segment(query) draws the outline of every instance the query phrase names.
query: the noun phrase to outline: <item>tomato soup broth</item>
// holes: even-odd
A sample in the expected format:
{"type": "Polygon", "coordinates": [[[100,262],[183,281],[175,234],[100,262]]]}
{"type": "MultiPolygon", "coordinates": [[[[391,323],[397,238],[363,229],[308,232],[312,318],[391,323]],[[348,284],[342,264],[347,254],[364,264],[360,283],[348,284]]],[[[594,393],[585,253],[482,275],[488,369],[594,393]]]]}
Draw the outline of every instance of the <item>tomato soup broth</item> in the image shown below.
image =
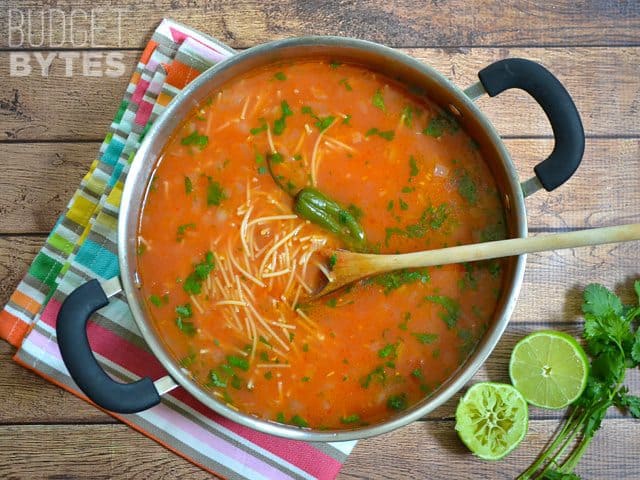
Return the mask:
{"type": "Polygon", "coordinates": [[[229,82],[194,110],[167,145],[151,181],[140,222],[138,268],[150,318],[181,365],[206,389],[233,408],[271,421],[315,428],[347,428],[379,422],[406,409],[434,391],[464,362],[493,317],[502,282],[501,262],[491,261],[394,272],[366,279],[332,295],[309,302],[308,293],[319,276],[330,274],[318,254],[328,248],[352,248],[348,238],[301,214],[294,204],[302,187],[322,194],[329,204],[341,206],[330,221],[357,223],[366,236],[359,249],[378,253],[407,252],[504,238],[504,216],[495,182],[476,145],[451,116],[428,99],[415,96],[395,81],[356,65],[312,59],[264,67],[229,82]]]}

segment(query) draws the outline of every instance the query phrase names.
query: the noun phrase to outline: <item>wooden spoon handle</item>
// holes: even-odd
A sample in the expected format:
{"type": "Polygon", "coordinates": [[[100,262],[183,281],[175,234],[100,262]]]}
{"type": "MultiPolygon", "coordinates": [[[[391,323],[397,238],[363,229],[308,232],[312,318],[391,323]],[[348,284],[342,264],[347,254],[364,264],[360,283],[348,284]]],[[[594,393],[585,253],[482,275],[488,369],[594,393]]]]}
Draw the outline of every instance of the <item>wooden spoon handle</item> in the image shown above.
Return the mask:
{"type": "Polygon", "coordinates": [[[425,267],[437,265],[485,260],[529,253],[628,241],[633,240],[640,240],[640,223],[624,225],[581,230],[572,232],[523,238],[518,238],[445,248],[435,250],[393,255],[368,255],[366,260],[371,274],[405,268],[425,267]]]}

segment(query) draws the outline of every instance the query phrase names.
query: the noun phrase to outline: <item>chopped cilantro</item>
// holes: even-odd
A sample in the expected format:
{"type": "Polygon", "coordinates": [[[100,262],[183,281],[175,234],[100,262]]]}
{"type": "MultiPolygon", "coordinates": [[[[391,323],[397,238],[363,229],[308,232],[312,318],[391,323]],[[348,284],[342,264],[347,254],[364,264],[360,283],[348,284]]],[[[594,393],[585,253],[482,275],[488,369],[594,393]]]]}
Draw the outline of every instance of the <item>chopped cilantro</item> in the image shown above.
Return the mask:
{"type": "Polygon", "coordinates": [[[285,81],[287,78],[285,74],[283,72],[279,71],[274,74],[274,78],[280,81],[285,81]]]}
{"type": "Polygon", "coordinates": [[[162,298],[157,295],[153,294],[149,296],[149,301],[154,305],[159,308],[162,304],[162,298]]]}
{"type": "Polygon", "coordinates": [[[301,381],[306,383],[307,382],[308,382],[312,379],[310,378],[311,377],[305,376],[301,378],[301,381]]]}
{"type": "Polygon", "coordinates": [[[482,242],[501,240],[506,238],[506,230],[505,225],[502,219],[496,223],[488,226],[483,229],[480,233],[480,237],[482,242]]]}
{"type": "Polygon", "coordinates": [[[450,134],[454,134],[459,130],[459,126],[456,120],[449,114],[443,111],[442,113],[430,119],[427,127],[423,130],[423,134],[437,138],[442,136],[446,132],[450,134]]]}
{"type": "Polygon", "coordinates": [[[302,347],[303,352],[307,352],[309,351],[309,347],[308,343],[304,343],[302,347]]]}
{"type": "Polygon", "coordinates": [[[357,414],[352,414],[345,417],[340,417],[340,422],[344,424],[351,424],[358,423],[362,420],[360,420],[360,416],[357,414]]]}
{"type": "Polygon", "coordinates": [[[243,382],[242,378],[236,375],[233,375],[231,381],[231,386],[236,389],[239,390],[241,389],[243,382]]]}
{"type": "Polygon", "coordinates": [[[401,393],[403,394],[389,396],[387,400],[387,407],[392,410],[405,410],[408,406],[408,399],[406,393],[401,393]]]}
{"type": "Polygon", "coordinates": [[[438,335],[436,334],[424,333],[413,333],[412,335],[422,344],[430,344],[434,342],[438,339],[438,335]]]}
{"type": "Polygon", "coordinates": [[[176,318],[176,324],[179,330],[186,334],[186,335],[191,336],[195,335],[196,331],[196,329],[192,321],[186,320],[179,316],[179,317],[176,318]]]}
{"type": "Polygon", "coordinates": [[[263,118],[259,119],[261,123],[259,127],[255,127],[250,129],[250,134],[252,135],[256,135],[262,132],[267,130],[268,126],[266,122],[263,118]]]}
{"type": "Polygon", "coordinates": [[[325,305],[331,308],[335,308],[337,305],[337,299],[335,298],[331,298],[325,302],[325,305]]]}
{"type": "Polygon", "coordinates": [[[184,181],[185,191],[188,196],[193,190],[193,185],[191,179],[187,176],[184,177],[184,181]]]}
{"type": "Polygon", "coordinates": [[[428,230],[437,230],[442,226],[448,217],[448,205],[444,203],[436,207],[430,206],[424,209],[420,217],[416,223],[408,225],[403,229],[392,227],[387,227],[385,242],[388,246],[389,239],[394,235],[403,236],[407,238],[423,238],[428,230]]]}
{"type": "Polygon", "coordinates": [[[273,373],[272,375],[272,371],[268,370],[270,371],[265,372],[264,377],[264,378],[268,380],[272,379],[273,373]]]}
{"type": "Polygon", "coordinates": [[[329,257],[328,265],[330,269],[333,269],[335,267],[337,260],[337,254],[335,253],[329,257]]]}
{"type": "Polygon", "coordinates": [[[460,347],[460,353],[465,357],[469,354],[475,345],[475,341],[473,333],[471,330],[465,330],[459,329],[457,334],[458,338],[462,340],[462,344],[460,347]]]}
{"type": "Polygon", "coordinates": [[[398,324],[398,328],[405,331],[408,330],[408,321],[409,321],[411,317],[411,313],[406,311],[403,317],[403,320],[398,324]]]}
{"type": "Polygon", "coordinates": [[[278,152],[274,152],[276,153],[268,153],[267,156],[267,160],[268,162],[278,164],[283,162],[284,158],[282,154],[278,152]]]}
{"type": "Polygon", "coordinates": [[[224,388],[228,385],[227,384],[223,379],[222,380],[216,371],[214,370],[210,370],[209,374],[209,378],[208,385],[210,386],[224,388]]]}
{"type": "Polygon", "coordinates": [[[412,187],[404,186],[401,190],[402,193],[410,193],[416,190],[414,189],[416,188],[412,187]]]}
{"type": "Polygon", "coordinates": [[[311,107],[307,106],[303,106],[301,109],[301,113],[309,115],[316,120],[315,125],[321,132],[325,130],[332,125],[335,119],[335,116],[320,117],[313,111],[311,107]]]}
{"type": "Polygon", "coordinates": [[[281,103],[282,116],[274,121],[274,125],[273,132],[276,135],[281,135],[286,127],[286,118],[289,116],[294,115],[290,108],[287,102],[283,100],[281,103]]]}
{"type": "Polygon", "coordinates": [[[290,423],[296,426],[301,427],[307,427],[309,426],[307,421],[302,417],[300,415],[296,414],[291,418],[291,422],[290,423]]]}
{"type": "Polygon", "coordinates": [[[351,91],[353,90],[350,84],[349,83],[347,78],[342,78],[338,83],[341,85],[343,85],[347,91],[351,91]]]}
{"type": "Polygon", "coordinates": [[[386,295],[399,288],[404,285],[419,282],[425,284],[431,279],[427,269],[409,270],[404,270],[404,269],[372,277],[367,281],[383,287],[383,293],[386,295]]]}
{"type": "Polygon", "coordinates": [[[388,141],[392,141],[394,139],[395,133],[393,130],[386,131],[382,131],[375,127],[372,127],[374,128],[370,128],[365,134],[365,137],[368,137],[374,135],[378,136],[388,141]]]}
{"type": "Polygon", "coordinates": [[[401,210],[408,210],[409,206],[408,204],[401,199],[399,199],[399,205],[401,210]]]}
{"type": "Polygon", "coordinates": [[[387,205],[387,210],[390,211],[393,209],[394,205],[394,201],[392,200],[390,200],[387,205]]]}
{"type": "Polygon", "coordinates": [[[463,266],[465,270],[463,277],[458,281],[458,288],[462,291],[466,290],[470,290],[477,291],[478,287],[478,280],[474,273],[474,265],[469,262],[464,262],[463,266]]]}
{"type": "Polygon", "coordinates": [[[233,355],[229,355],[228,357],[227,355],[227,361],[229,365],[233,367],[238,368],[244,371],[248,371],[249,367],[249,363],[247,359],[243,357],[233,355]]]}
{"type": "Polygon", "coordinates": [[[258,152],[255,152],[255,161],[257,168],[259,174],[263,174],[267,173],[267,168],[265,165],[265,156],[258,152]]]}
{"type": "Polygon", "coordinates": [[[411,373],[412,376],[418,379],[422,379],[424,376],[422,370],[418,368],[415,368],[411,373]]]}
{"type": "Polygon", "coordinates": [[[501,270],[501,266],[500,262],[496,260],[497,261],[493,261],[488,264],[487,268],[490,274],[493,278],[497,278],[499,275],[501,270]]]}
{"type": "Polygon", "coordinates": [[[460,305],[455,299],[442,295],[425,296],[425,300],[435,303],[443,307],[443,311],[439,313],[440,318],[443,320],[449,329],[453,328],[456,324],[460,314],[460,305]]]}
{"type": "Polygon", "coordinates": [[[182,305],[178,305],[175,309],[176,312],[180,317],[185,318],[191,318],[193,315],[192,306],[188,303],[186,303],[182,305]]]}
{"type": "Polygon", "coordinates": [[[410,173],[410,175],[409,173],[410,178],[415,176],[419,174],[419,169],[417,165],[417,163],[413,155],[410,155],[409,159],[410,173]]]}
{"type": "Polygon", "coordinates": [[[349,125],[350,125],[350,121],[352,117],[352,115],[350,114],[346,114],[342,121],[342,124],[349,125]]]}
{"type": "Polygon", "coordinates": [[[183,240],[187,230],[193,230],[197,227],[195,223],[189,223],[187,224],[183,224],[178,226],[177,231],[177,241],[179,242],[183,240]]]}
{"type": "Polygon", "coordinates": [[[473,180],[469,174],[465,169],[459,169],[456,171],[457,177],[457,183],[458,193],[471,205],[475,205],[477,202],[477,188],[473,180]]]}
{"type": "Polygon", "coordinates": [[[188,355],[184,357],[180,360],[180,364],[183,368],[187,368],[191,366],[195,362],[196,356],[197,355],[193,352],[188,355]]]}
{"type": "Polygon", "coordinates": [[[183,288],[187,293],[195,295],[200,294],[202,289],[202,284],[203,282],[215,267],[213,253],[209,251],[205,254],[204,259],[201,263],[195,265],[194,270],[186,279],[183,284],[183,288]]]}
{"type": "Polygon", "coordinates": [[[336,60],[331,60],[329,64],[330,68],[335,69],[336,69],[343,64],[342,63],[336,60]]]}
{"type": "Polygon", "coordinates": [[[372,104],[377,108],[383,111],[384,112],[386,112],[386,108],[383,95],[380,89],[377,89],[375,93],[372,98],[372,104]]]}
{"type": "Polygon", "coordinates": [[[286,423],[286,419],[283,412],[278,412],[276,415],[276,421],[280,423],[286,423]]]}
{"type": "Polygon", "coordinates": [[[213,205],[218,206],[220,205],[221,201],[227,198],[224,192],[220,183],[209,178],[209,183],[207,189],[207,205],[209,206],[213,205]]]}
{"type": "Polygon", "coordinates": [[[381,358],[390,358],[392,359],[397,357],[397,352],[398,344],[386,344],[385,346],[378,351],[378,357],[381,358]]]}
{"type": "Polygon", "coordinates": [[[413,125],[413,119],[414,115],[416,116],[420,116],[422,112],[420,109],[412,107],[408,105],[403,108],[401,115],[401,120],[405,126],[411,128],[413,125]]]}
{"type": "Polygon", "coordinates": [[[360,379],[360,385],[364,388],[368,388],[374,379],[382,384],[384,384],[386,380],[386,374],[383,366],[378,366],[368,374],[360,379]]]}
{"type": "Polygon", "coordinates": [[[334,116],[328,116],[323,118],[319,118],[317,122],[315,124],[321,132],[327,129],[334,122],[335,118],[334,116]]]}
{"type": "Polygon", "coordinates": [[[186,137],[182,138],[181,143],[182,145],[198,147],[202,151],[208,144],[208,135],[202,135],[198,134],[198,132],[194,130],[191,134],[186,137]]]}

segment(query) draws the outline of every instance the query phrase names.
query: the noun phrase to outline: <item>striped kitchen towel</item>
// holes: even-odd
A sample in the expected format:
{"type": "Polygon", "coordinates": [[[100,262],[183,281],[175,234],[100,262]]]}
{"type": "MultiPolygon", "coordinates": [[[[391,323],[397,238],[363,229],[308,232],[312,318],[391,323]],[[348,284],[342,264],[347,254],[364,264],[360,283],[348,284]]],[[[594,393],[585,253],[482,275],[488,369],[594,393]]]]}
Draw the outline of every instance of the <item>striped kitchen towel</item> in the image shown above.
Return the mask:
{"type": "MultiPolygon", "coordinates": [[[[210,37],[169,20],[163,20],[155,31],[140,59],[110,129],[95,161],[21,282],[0,315],[0,336],[18,348],[14,360],[78,396],[85,398],[70,378],[61,358],[56,341],[55,323],[61,304],[70,292],[89,279],[106,280],[119,274],[116,238],[117,219],[122,190],[130,164],[147,130],[175,95],[206,68],[233,54],[233,50],[210,37]]],[[[356,442],[328,443],[306,443],[273,437],[234,423],[214,413],[180,388],[163,397],[162,404],[141,413],[114,416],[210,472],[232,479],[287,478],[330,479],[335,477],[356,442]]],[[[146,376],[156,379],[167,374],[147,348],[133,320],[123,295],[117,295],[108,305],[93,316],[87,330],[92,348],[99,362],[114,378],[127,382],[146,376]]]]}

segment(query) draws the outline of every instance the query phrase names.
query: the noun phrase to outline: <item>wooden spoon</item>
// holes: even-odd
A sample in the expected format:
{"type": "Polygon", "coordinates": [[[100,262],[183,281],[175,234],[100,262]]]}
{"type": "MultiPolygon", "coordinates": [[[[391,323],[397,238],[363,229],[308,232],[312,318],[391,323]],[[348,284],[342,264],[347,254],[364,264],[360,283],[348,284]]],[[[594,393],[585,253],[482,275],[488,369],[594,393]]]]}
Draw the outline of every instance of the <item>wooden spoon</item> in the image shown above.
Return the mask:
{"type": "Polygon", "coordinates": [[[368,276],[405,268],[414,268],[491,259],[536,252],[557,250],[578,247],[636,240],[640,240],[640,223],[617,226],[589,229],[565,233],[523,238],[517,238],[424,251],[402,254],[369,254],[357,253],[346,250],[338,250],[328,253],[327,259],[331,276],[326,283],[313,293],[312,298],[328,294],[353,282],[368,276]]]}

